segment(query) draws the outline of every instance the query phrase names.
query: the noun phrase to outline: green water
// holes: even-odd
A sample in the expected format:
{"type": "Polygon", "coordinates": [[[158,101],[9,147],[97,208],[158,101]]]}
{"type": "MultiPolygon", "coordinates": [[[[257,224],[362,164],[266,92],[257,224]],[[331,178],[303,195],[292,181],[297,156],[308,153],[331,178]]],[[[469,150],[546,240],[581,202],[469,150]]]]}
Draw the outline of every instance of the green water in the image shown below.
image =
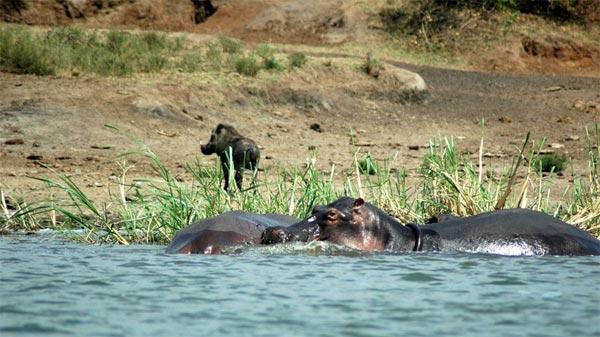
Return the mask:
{"type": "Polygon", "coordinates": [[[339,336],[600,336],[600,257],[535,257],[517,258],[472,254],[440,254],[424,253],[404,255],[361,254],[325,244],[281,246],[246,249],[237,254],[225,256],[163,255],[164,246],[94,246],[77,244],[43,236],[0,237],[0,336],[339,336]]]}

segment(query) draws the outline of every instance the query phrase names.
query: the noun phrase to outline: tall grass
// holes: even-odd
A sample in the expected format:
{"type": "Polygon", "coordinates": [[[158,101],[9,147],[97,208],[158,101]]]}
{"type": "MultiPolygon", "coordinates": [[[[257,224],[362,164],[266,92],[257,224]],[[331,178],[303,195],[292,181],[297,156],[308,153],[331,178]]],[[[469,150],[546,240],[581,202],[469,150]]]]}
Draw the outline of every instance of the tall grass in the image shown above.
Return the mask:
{"type": "MultiPolygon", "coordinates": [[[[277,59],[274,51],[267,42],[254,49],[244,53],[244,45],[239,41],[223,36],[204,45],[188,47],[184,38],[173,38],[164,33],[150,31],[138,33],[118,30],[99,31],[86,29],[74,26],[54,28],[44,32],[21,26],[0,24],[0,71],[44,76],[58,74],[113,76],[125,77],[138,73],[158,73],[169,70],[177,70],[189,73],[205,71],[235,71],[246,76],[256,76],[260,70],[275,71],[283,71],[283,66],[277,59]]],[[[289,69],[302,66],[306,61],[290,64],[289,69]]]]}
{"type": "MultiPolygon", "coordinates": [[[[269,44],[264,42],[254,50],[244,52],[244,45],[239,41],[223,36],[204,45],[188,47],[184,38],[171,38],[166,33],[152,32],[132,33],[127,31],[109,30],[105,32],[85,29],[76,26],[54,28],[46,32],[35,31],[26,27],[0,24],[0,70],[19,74],[50,75],[59,74],[111,76],[130,76],[137,73],[158,73],[169,70],[176,70],[188,73],[208,71],[227,72],[234,71],[246,76],[255,77],[261,70],[274,71],[283,71],[284,67],[269,44]]],[[[306,57],[302,54],[296,53],[293,59],[297,61],[289,64],[289,69],[300,67],[306,63],[306,57]]]]}
{"type": "Polygon", "coordinates": [[[76,27],[58,27],[50,30],[45,34],[37,32],[18,26],[0,26],[0,68],[5,71],[41,75],[55,74],[60,72],[89,73],[105,76],[128,76],[136,72],[158,72],[165,68],[170,56],[182,48],[181,40],[167,38],[166,34],[151,32],[135,34],[124,31],[112,30],[105,34],[76,27]]]}
{"type": "Polygon", "coordinates": [[[0,69],[13,72],[40,75],[50,75],[55,73],[54,63],[55,59],[46,57],[50,52],[47,46],[41,43],[39,37],[33,35],[25,30],[13,28],[4,28],[0,30],[0,69]]]}
{"type": "Polygon", "coordinates": [[[470,156],[458,154],[452,138],[434,138],[416,177],[409,177],[406,170],[397,168],[397,154],[379,162],[360,153],[360,149],[353,146],[349,149],[349,155],[354,157],[355,173],[345,175],[340,181],[335,165],[326,172],[320,172],[316,167],[318,159],[314,152],[308,159],[305,168],[281,166],[267,169],[258,176],[254,175],[246,190],[227,193],[221,189],[222,173],[219,166],[204,166],[198,160],[185,164],[192,183],[181,183],[155,153],[140,140],[113,127],[108,127],[118,135],[129,139],[136,148],[120,155],[122,171],[115,193],[110,195],[110,202],[100,205],[95,204],[67,175],[56,174],[57,179],[35,178],[45,183],[48,189],[48,198],[35,203],[17,202],[13,196],[7,197],[20,206],[14,215],[3,205],[0,219],[3,230],[34,230],[41,227],[50,227],[64,230],[83,229],[77,237],[89,242],[116,242],[126,244],[137,242],[167,243],[178,230],[199,219],[217,215],[229,210],[240,209],[253,212],[287,214],[302,218],[306,217],[315,205],[328,203],[342,195],[361,197],[377,205],[404,222],[422,221],[435,214],[448,213],[467,215],[495,209],[501,199],[503,207],[528,207],[552,214],[600,236],[600,149],[600,130],[597,125],[593,133],[588,133],[588,174],[585,179],[573,174],[574,183],[562,194],[561,200],[550,200],[545,182],[548,177],[530,160],[540,156],[537,146],[527,141],[509,166],[491,162],[484,163],[481,154],[474,161],[470,156]],[[127,158],[140,156],[150,159],[152,169],[158,178],[153,179],[128,177],[127,158]],[[367,158],[379,167],[377,173],[372,175],[360,170],[362,158],[367,158]],[[531,158],[520,168],[520,156],[531,158]],[[515,170],[519,170],[523,178],[513,180],[515,170]]]}

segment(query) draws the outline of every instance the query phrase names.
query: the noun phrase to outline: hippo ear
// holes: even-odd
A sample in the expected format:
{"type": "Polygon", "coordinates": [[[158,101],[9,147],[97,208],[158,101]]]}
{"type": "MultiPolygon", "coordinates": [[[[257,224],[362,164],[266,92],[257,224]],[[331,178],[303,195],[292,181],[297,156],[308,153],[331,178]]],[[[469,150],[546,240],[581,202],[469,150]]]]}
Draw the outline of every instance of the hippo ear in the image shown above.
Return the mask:
{"type": "Polygon", "coordinates": [[[358,207],[362,206],[365,202],[364,201],[362,198],[359,198],[355,200],[353,207],[358,207]]]}

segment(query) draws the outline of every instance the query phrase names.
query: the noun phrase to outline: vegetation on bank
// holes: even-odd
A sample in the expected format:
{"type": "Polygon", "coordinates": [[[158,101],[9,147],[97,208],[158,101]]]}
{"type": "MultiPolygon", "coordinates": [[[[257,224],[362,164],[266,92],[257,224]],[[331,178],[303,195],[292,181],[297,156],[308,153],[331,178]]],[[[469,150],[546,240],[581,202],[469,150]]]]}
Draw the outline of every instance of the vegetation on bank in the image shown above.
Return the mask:
{"type": "MultiPolygon", "coordinates": [[[[96,30],[74,26],[46,29],[0,23],[0,71],[34,75],[105,76],[130,76],[140,73],[163,73],[167,72],[196,73],[214,72],[219,74],[238,73],[252,78],[263,71],[276,73],[301,67],[307,62],[306,55],[289,46],[290,54],[278,53],[268,42],[248,48],[242,42],[222,35],[208,41],[199,43],[192,42],[188,35],[149,31],[136,32],[116,29],[96,30]]],[[[600,47],[600,24],[600,2],[593,0],[554,0],[532,1],[506,0],[384,0],[362,5],[374,22],[373,26],[385,31],[392,40],[385,43],[362,41],[337,47],[338,51],[363,56],[371,49],[377,51],[376,55],[368,55],[375,62],[378,58],[401,56],[411,62],[444,65],[444,66],[461,64],[468,53],[505,43],[512,38],[533,35],[547,36],[559,31],[582,43],[600,47]],[[570,31],[570,26],[578,27],[570,31]]],[[[376,77],[378,64],[367,63],[365,70],[376,77]]],[[[304,51],[323,52],[318,47],[305,47],[304,51]]]]}
{"type": "Polygon", "coordinates": [[[388,0],[376,11],[382,29],[392,36],[398,36],[407,41],[405,49],[420,50],[432,55],[455,54],[460,55],[465,53],[465,49],[477,49],[492,45],[498,45],[512,37],[521,37],[531,34],[552,35],[559,31],[564,34],[573,26],[577,32],[573,35],[575,40],[599,46],[600,0],[539,0],[533,1],[511,0],[418,0],[414,1],[388,0]],[[583,39],[581,33],[588,38],[583,39]]]}
{"type": "Polygon", "coordinates": [[[74,76],[89,75],[125,77],[138,73],[159,73],[169,71],[176,71],[188,73],[212,71],[221,72],[236,72],[243,75],[253,77],[261,71],[280,71],[302,67],[306,62],[305,55],[297,52],[290,54],[287,58],[278,58],[269,43],[264,43],[252,50],[246,51],[240,41],[222,36],[203,45],[191,46],[183,36],[171,37],[165,33],[153,32],[145,32],[135,33],[118,30],[101,31],[84,29],[76,26],[64,27],[57,27],[44,31],[16,25],[0,25],[0,71],[44,76],[65,74],[74,76]]]}
{"type": "Polygon", "coordinates": [[[570,172],[573,183],[562,195],[561,201],[551,200],[548,183],[555,172],[545,173],[540,153],[543,143],[537,145],[526,139],[520,153],[516,154],[510,166],[501,166],[482,157],[484,149],[480,148],[475,160],[469,155],[462,155],[457,152],[452,138],[434,138],[415,178],[417,183],[407,184],[408,174],[404,169],[395,169],[397,157],[391,156],[385,161],[377,162],[359,148],[352,146],[348,154],[354,157],[355,172],[339,178],[335,165],[327,172],[320,172],[315,168],[316,154],[307,159],[306,167],[281,167],[253,175],[245,190],[227,193],[221,189],[222,174],[218,166],[206,166],[197,161],[186,164],[188,175],[183,183],[164,165],[159,157],[141,141],[113,127],[109,127],[122,137],[129,139],[134,149],[120,155],[122,171],[108,203],[95,204],[68,175],[56,174],[56,179],[36,178],[47,186],[48,197],[43,200],[30,202],[0,186],[0,193],[18,208],[14,212],[2,203],[0,220],[3,231],[31,231],[43,228],[63,230],[77,238],[88,242],[133,243],[167,243],[178,230],[197,220],[235,209],[241,209],[253,212],[287,214],[302,218],[306,217],[315,205],[328,203],[343,195],[360,196],[380,207],[404,222],[423,221],[432,215],[449,212],[460,215],[470,215],[498,208],[525,207],[546,212],[600,236],[600,125],[587,135],[589,171],[584,179],[574,172],[570,172]],[[136,155],[149,158],[157,179],[129,177],[127,159],[136,155]],[[73,228],[84,231],[72,232],[73,228]]]}
{"type": "Polygon", "coordinates": [[[526,0],[428,0],[406,1],[388,0],[381,10],[382,19],[389,24],[399,24],[406,27],[410,26],[417,27],[423,24],[432,23],[434,28],[444,28],[455,24],[460,11],[467,10],[472,10],[483,14],[496,11],[538,15],[550,20],[575,22],[581,24],[591,24],[600,21],[600,4],[595,0],[538,0],[534,1],[526,0]]]}

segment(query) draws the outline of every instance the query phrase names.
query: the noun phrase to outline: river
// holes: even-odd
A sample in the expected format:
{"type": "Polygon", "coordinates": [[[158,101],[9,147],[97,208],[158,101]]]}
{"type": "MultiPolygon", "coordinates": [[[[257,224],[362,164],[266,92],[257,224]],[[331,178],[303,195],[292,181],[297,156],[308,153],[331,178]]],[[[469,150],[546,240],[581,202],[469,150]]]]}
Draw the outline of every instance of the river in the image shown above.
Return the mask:
{"type": "Polygon", "coordinates": [[[419,253],[402,255],[384,254],[362,254],[324,243],[284,245],[243,249],[230,255],[212,256],[163,254],[165,246],[147,245],[120,246],[80,244],[59,239],[52,235],[15,235],[0,237],[0,336],[360,336],[559,336],[600,337],[600,257],[505,257],[476,254],[419,253]]]}

